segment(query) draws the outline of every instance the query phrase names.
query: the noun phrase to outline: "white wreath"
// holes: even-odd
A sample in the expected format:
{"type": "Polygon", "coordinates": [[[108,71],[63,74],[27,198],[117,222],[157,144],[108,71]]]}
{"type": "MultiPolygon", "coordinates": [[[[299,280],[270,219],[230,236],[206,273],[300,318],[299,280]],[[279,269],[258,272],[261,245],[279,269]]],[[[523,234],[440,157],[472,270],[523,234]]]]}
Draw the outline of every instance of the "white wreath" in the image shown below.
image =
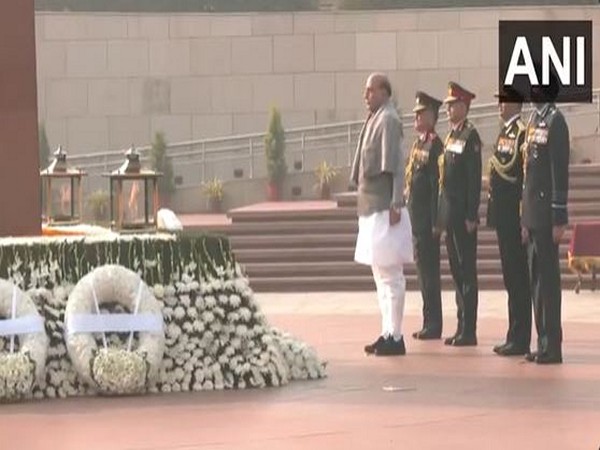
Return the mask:
{"type": "Polygon", "coordinates": [[[73,365],[84,381],[106,393],[123,394],[142,392],[155,383],[163,358],[165,340],[161,307],[147,286],[136,273],[124,267],[115,265],[106,265],[94,270],[82,278],[70,294],[65,311],[65,325],[67,349],[73,365]],[[107,345],[105,332],[130,332],[127,349],[112,348],[107,345]],[[129,310],[132,314],[100,314],[100,306],[108,303],[117,303],[129,310]],[[103,333],[103,348],[98,350],[93,333],[103,333]],[[136,350],[132,352],[133,334],[134,330],[140,332],[136,350]]]}
{"type": "Polygon", "coordinates": [[[49,340],[45,332],[44,321],[31,298],[10,281],[0,279],[0,315],[6,319],[0,321],[0,336],[10,336],[9,353],[0,353],[0,398],[16,398],[30,393],[35,382],[39,384],[43,381],[49,340]],[[15,353],[15,339],[18,335],[19,351],[15,353]]]}

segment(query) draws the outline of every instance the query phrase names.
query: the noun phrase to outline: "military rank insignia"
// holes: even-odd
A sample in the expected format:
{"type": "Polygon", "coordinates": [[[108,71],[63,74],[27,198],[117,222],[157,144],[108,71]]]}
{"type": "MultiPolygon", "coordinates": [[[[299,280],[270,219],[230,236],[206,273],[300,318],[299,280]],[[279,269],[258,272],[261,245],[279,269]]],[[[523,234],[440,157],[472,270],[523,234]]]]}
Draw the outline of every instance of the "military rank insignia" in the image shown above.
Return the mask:
{"type": "Polygon", "coordinates": [[[497,147],[497,151],[500,153],[509,154],[513,153],[514,149],[514,147],[515,139],[505,138],[506,137],[501,137],[498,141],[497,147]]]}

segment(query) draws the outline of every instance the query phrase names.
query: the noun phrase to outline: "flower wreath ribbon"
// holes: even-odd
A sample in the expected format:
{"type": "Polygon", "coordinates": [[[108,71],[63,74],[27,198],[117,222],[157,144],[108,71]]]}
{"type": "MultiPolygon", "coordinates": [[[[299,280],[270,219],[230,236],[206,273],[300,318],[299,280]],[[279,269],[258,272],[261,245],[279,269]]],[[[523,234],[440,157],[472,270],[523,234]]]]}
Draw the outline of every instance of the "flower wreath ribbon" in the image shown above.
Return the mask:
{"type": "Polygon", "coordinates": [[[0,320],[0,336],[10,336],[10,353],[14,353],[15,339],[15,335],[20,335],[34,333],[45,333],[44,322],[41,316],[35,316],[33,315],[21,317],[16,317],[16,309],[18,294],[18,290],[16,286],[13,286],[11,308],[11,318],[9,319],[0,320]]]}
{"type": "MultiPolygon", "coordinates": [[[[135,303],[134,312],[130,314],[126,313],[116,314],[101,314],[98,299],[92,282],[92,292],[96,313],[90,314],[83,314],[81,313],[68,315],[65,319],[65,323],[68,335],[79,333],[129,332],[128,351],[131,351],[133,332],[161,332],[163,327],[163,318],[161,314],[143,313],[138,313],[140,303],[142,294],[143,281],[140,281],[136,296],[135,303]]],[[[106,349],[107,346],[106,337],[103,333],[103,344],[106,349]]]]}

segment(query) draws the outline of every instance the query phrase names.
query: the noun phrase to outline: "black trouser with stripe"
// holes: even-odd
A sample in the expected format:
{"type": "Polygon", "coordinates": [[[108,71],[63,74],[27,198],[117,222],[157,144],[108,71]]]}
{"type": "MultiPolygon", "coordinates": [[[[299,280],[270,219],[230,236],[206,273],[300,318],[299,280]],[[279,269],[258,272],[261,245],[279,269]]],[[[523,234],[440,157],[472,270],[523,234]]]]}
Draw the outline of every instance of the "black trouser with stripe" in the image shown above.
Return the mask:
{"type": "Polygon", "coordinates": [[[537,350],[540,355],[562,356],[561,299],[561,278],[559,256],[559,247],[553,240],[552,227],[546,227],[541,229],[529,230],[528,259],[530,271],[531,289],[533,296],[536,329],[538,334],[537,345],[537,350]]]}
{"type": "Polygon", "coordinates": [[[416,232],[413,237],[416,267],[418,272],[418,279],[423,301],[423,329],[436,333],[441,333],[442,327],[442,317],[440,267],[440,238],[430,231],[416,232]]]}
{"type": "Polygon", "coordinates": [[[499,246],[504,285],[508,295],[508,307],[509,325],[506,339],[506,343],[512,343],[520,347],[529,348],[531,339],[532,309],[529,273],[527,254],[527,246],[522,244],[520,224],[516,221],[514,224],[504,223],[498,226],[496,230],[499,246]]]}
{"type": "Polygon", "coordinates": [[[471,233],[467,233],[466,224],[450,225],[446,231],[446,244],[451,271],[455,286],[455,296],[457,307],[457,314],[458,322],[456,336],[475,337],[476,333],[477,312],[478,304],[478,286],[476,260],[477,256],[477,230],[471,233]]]}

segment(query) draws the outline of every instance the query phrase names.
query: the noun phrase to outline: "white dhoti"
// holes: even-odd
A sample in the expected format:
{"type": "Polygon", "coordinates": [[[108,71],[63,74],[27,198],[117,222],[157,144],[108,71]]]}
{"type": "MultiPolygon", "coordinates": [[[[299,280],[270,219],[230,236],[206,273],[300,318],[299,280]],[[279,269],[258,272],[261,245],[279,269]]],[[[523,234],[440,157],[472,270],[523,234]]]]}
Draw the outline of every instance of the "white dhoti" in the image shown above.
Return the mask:
{"type": "Polygon", "coordinates": [[[412,233],[409,215],[406,208],[402,208],[400,223],[392,226],[389,223],[389,211],[378,212],[371,215],[359,217],[359,229],[354,258],[356,262],[371,266],[377,290],[377,294],[382,318],[382,328],[381,335],[385,337],[392,336],[397,340],[402,337],[402,323],[404,311],[406,282],[403,271],[403,265],[413,261],[412,233]]]}

